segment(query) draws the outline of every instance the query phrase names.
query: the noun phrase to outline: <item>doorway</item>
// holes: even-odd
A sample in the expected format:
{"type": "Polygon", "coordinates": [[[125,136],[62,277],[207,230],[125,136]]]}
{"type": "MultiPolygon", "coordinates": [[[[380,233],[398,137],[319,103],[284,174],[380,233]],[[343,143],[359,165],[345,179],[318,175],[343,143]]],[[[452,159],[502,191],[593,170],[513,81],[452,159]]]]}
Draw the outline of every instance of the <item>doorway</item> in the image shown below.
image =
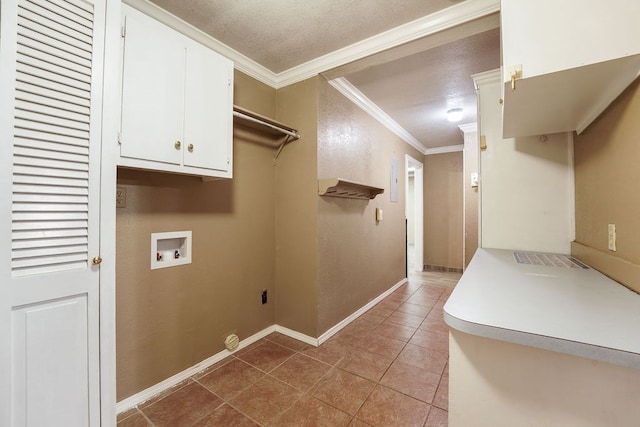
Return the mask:
{"type": "Polygon", "coordinates": [[[408,155],[405,155],[405,189],[406,193],[405,197],[406,237],[406,244],[407,252],[406,256],[407,264],[407,275],[414,271],[422,272],[424,267],[423,224],[424,219],[423,208],[423,163],[415,159],[408,155]]]}

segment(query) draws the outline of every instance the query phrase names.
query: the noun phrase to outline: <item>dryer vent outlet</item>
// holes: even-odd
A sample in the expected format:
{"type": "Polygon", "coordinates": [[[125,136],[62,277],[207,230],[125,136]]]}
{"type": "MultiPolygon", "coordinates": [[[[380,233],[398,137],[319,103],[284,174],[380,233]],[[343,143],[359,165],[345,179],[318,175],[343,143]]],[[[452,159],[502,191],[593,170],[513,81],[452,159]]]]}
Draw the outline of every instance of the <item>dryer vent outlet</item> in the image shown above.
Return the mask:
{"type": "Polygon", "coordinates": [[[227,350],[232,351],[236,349],[238,347],[239,343],[239,337],[235,334],[230,334],[225,340],[225,346],[227,350]]]}

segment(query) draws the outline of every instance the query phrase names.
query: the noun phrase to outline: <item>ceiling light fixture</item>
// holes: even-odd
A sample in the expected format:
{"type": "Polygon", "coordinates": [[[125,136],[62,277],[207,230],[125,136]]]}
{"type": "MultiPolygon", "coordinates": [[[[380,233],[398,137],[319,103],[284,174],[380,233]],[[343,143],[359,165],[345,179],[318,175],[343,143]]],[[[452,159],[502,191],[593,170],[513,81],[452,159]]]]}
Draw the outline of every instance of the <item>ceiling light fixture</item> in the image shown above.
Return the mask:
{"type": "Polygon", "coordinates": [[[462,120],[463,114],[463,109],[461,108],[454,108],[447,111],[447,120],[450,122],[458,122],[462,120]]]}

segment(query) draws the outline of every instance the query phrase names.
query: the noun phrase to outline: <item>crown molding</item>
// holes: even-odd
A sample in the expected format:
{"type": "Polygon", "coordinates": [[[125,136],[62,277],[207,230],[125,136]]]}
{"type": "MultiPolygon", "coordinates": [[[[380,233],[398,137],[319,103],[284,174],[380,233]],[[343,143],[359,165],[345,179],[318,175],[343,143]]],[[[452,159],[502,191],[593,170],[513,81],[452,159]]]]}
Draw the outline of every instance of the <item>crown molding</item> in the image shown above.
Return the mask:
{"type": "Polygon", "coordinates": [[[500,68],[484,72],[471,75],[472,81],[473,79],[475,89],[478,90],[479,87],[489,84],[497,83],[501,83],[502,74],[500,68]]]}
{"type": "Polygon", "coordinates": [[[330,53],[280,73],[276,75],[277,84],[276,89],[301,81],[328,70],[368,56],[458,25],[498,12],[500,8],[500,0],[467,0],[450,7],[415,20],[330,53]]]}
{"type": "Polygon", "coordinates": [[[453,145],[434,148],[429,149],[428,148],[424,154],[427,155],[443,154],[447,153],[458,152],[463,151],[465,145],[461,144],[459,145],[453,145]]]}
{"type": "Polygon", "coordinates": [[[423,154],[427,151],[426,147],[396,122],[345,78],[341,77],[329,81],[329,84],[335,88],[339,92],[359,107],[408,144],[423,154]]]}
{"type": "Polygon", "coordinates": [[[464,134],[471,132],[477,132],[477,123],[475,122],[473,123],[463,124],[458,126],[458,127],[462,132],[464,134]]]}
{"type": "Polygon", "coordinates": [[[235,50],[147,0],[124,0],[125,3],[145,13],[161,22],[232,60],[236,69],[276,89],[284,87],[312,77],[328,70],[385,50],[500,11],[500,0],[468,0],[384,32],[312,60],[277,74],[235,50]]]}

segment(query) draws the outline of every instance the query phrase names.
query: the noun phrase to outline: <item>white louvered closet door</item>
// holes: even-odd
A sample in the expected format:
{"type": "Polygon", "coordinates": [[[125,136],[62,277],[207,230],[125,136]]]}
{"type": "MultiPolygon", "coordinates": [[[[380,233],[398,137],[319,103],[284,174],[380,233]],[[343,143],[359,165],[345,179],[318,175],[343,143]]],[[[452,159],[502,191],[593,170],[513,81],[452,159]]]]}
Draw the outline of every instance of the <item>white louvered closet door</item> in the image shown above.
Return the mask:
{"type": "Polygon", "coordinates": [[[0,213],[0,426],[87,426],[100,424],[99,367],[99,266],[91,261],[99,255],[100,128],[104,18],[105,1],[63,0],[1,0],[0,69],[0,190],[3,202],[0,213]]]}

